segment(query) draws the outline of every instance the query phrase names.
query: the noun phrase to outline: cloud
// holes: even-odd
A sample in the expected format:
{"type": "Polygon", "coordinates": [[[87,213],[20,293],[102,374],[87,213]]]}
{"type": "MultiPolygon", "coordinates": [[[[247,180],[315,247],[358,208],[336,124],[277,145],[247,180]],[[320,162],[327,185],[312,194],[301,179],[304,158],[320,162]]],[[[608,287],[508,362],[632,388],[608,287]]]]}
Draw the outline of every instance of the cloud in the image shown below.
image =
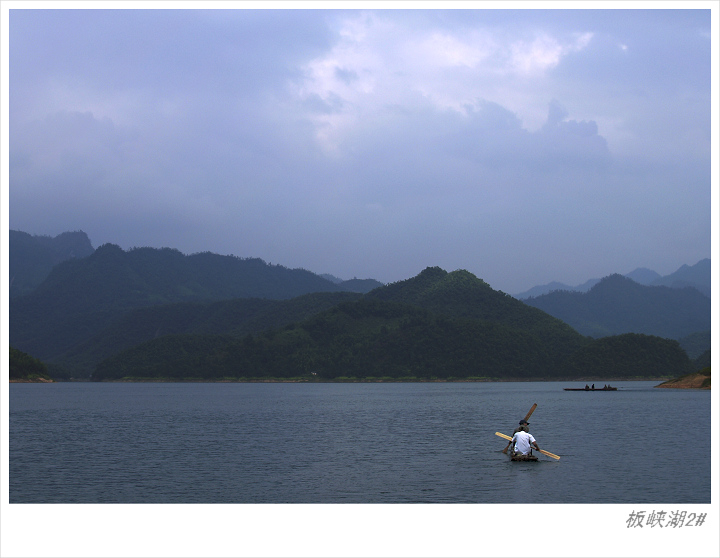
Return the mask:
{"type": "Polygon", "coordinates": [[[590,43],[593,33],[581,33],[568,39],[551,37],[548,33],[540,32],[513,39],[508,38],[505,31],[482,27],[451,32],[440,28],[416,29],[405,25],[401,19],[363,12],[359,15],[349,15],[339,22],[338,40],[331,49],[306,64],[303,79],[298,83],[296,94],[303,99],[319,99],[336,109],[316,115],[319,139],[330,149],[336,149],[343,133],[360,121],[389,106],[402,106],[409,109],[426,107],[462,111],[478,99],[499,103],[522,116],[530,93],[546,72],[557,66],[568,53],[580,51],[590,43]]]}
{"type": "Polygon", "coordinates": [[[586,47],[592,38],[593,33],[582,33],[572,42],[563,44],[552,36],[542,34],[531,41],[519,41],[512,43],[510,47],[511,55],[511,62],[510,67],[513,71],[523,74],[541,73],[557,66],[560,62],[563,56],[569,52],[581,50],[586,47]]]}
{"type": "Polygon", "coordinates": [[[672,260],[660,273],[707,256],[710,152],[709,39],[697,30],[709,29],[709,20],[690,12],[615,11],[391,10],[17,10],[10,19],[10,226],[36,234],[57,234],[66,230],[85,229],[95,244],[172,246],[187,252],[207,250],[249,256],[342,276],[372,276],[388,282],[409,277],[428,265],[470,269],[497,287],[516,292],[550,280],[579,283],[589,277],[672,260]],[[672,256],[662,247],[678,246],[672,256]]]}

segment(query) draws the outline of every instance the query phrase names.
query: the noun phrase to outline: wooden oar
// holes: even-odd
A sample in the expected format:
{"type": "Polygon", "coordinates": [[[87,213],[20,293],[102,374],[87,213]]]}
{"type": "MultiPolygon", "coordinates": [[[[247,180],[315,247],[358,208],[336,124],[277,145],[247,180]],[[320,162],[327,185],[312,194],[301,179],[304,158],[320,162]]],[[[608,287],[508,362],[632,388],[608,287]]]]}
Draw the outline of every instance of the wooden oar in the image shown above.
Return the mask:
{"type": "Polygon", "coordinates": [[[537,406],[537,403],[533,404],[530,410],[524,418],[525,421],[529,421],[528,420],[533,413],[537,406]]]}
{"type": "MultiPolygon", "coordinates": [[[[552,453],[545,450],[540,449],[539,452],[543,454],[558,460],[561,458],[557,455],[552,453]]],[[[511,437],[499,432],[494,433],[498,436],[503,438],[507,440],[512,440],[512,437],[511,437]]]]}
{"type": "MultiPolygon", "coordinates": [[[[537,406],[537,403],[534,403],[531,408],[527,414],[523,419],[527,422],[530,417],[533,413],[537,406]]],[[[501,452],[506,454],[508,450],[508,446],[506,446],[501,452]]]]}
{"type": "Polygon", "coordinates": [[[512,437],[499,432],[496,432],[495,435],[496,435],[503,438],[507,440],[512,440],[512,437]]]}
{"type": "Polygon", "coordinates": [[[538,451],[543,454],[550,457],[555,459],[558,460],[560,459],[560,456],[557,455],[542,449],[539,449],[538,451]]]}

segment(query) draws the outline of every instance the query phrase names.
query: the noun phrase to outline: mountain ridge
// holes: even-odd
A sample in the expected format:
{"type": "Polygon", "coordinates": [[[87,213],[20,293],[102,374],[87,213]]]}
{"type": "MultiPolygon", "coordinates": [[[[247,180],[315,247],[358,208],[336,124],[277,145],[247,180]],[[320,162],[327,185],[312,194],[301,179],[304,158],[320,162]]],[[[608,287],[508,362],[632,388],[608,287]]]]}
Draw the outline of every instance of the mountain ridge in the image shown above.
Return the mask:
{"type": "Polygon", "coordinates": [[[413,278],[376,289],[355,300],[339,303],[301,322],[239,338],[222,335],[168,335],[149,340],[99,362],[91,378],[97,381],[124,380],[217,381],[279,379],[301,381],[345,380],[368,381],[487,379],[501,380],[584,377],[589,373],[603,373],[606,378],[664,376],[672,377],[690,370],[690,360],[676,341],[635,334],[595,340],[583,336],[562,322],[491,287],[464,269],[449,273],[439,268],[428,268],[413,278]]]}
{"type": "Polygon", "coordinates": [[[9,294],[11,298],[29,293],[42,283],[54,266],[65,260],[83,258],[92,254],[94,250],[86,233],[79,231],[65,232],[54,237],[39,235],[35,235],[15,230],[9,230],[9,294]]]}
{"type": "MultiPolygon", "coordinates": [[[[237,258],[231,255],[216,254],[208,251],[191,254],[183,254],[177,249],[164,247],[160,248],[136,247],[126,251],[111,242],[94,249],[86,233],[82,231],[66,232],[54,237],[30,234],[22,231],[10,230],[9,245],[10,299],[31,293],[49,277],[54,267],[66,261],[80,260],[93,255],[98,249],[109,250],[120,250],[124,252],[153,251],[159,255],[171,253],[197,259],[220,258],[236,259],[242,261],[259,263],[254,271],[261,274],[263,265],[282,273],[289,268],[279,265],[268,264],[259,258],[237,258]]],[[[383,284],[375,279],[357,279],[343,280],[328,274],[320,275],[300,268],[291,271],[313,275],[336,286],[321,290],[339,290],[351,292],[367,292],[383,284]]],[[[264,273],[264,280],[277,283],[272,273],[264,273]]]]}
{"type": "MultiPolygon", "coordinates": [[[[711,260],[706,258],[699,261],[692,266],[684,264],[674,272],[663,277],[656,271],[641,267],[623,275],[640,284],[650,286],[667,286],[675,288],[693,287],[709,298],[711,291],[711,260]]],[[[588,280],[581,284],[574,286],[555,281],[545,284],[536,286],[526,291],[512,295],[516,298],[523,300],[540,296],[558,290],[568,291],[587,292],[595,285],[600,282],[601,277],[588,280]]]]}
{"type": "MultiPolygon", "coordinates": [[[[114,244],[104,244],[85,257],[68,257],[53,267],[44,281],[29,293],[10,299],[10,337],[12,346],[56,366],[66,366],[86,374],[98,363],[122,351],[167,335],[223,335],[232,338],[267,333],[267,345],[272,346],[271,331],[283,331],[294,323],[305,323],[337,306],[364,316],[361,341],[367,354],[374,353],[370,335],[363,328],[387,320],[387,313],[395,315],[385,327],[397,343],[443,366],[436,355],[447,354],[451,346],[500,366],[499,354],[520,371],[525,366],[509,348],[513,343],[525,346],[526,358],[540,361],[544,370],[551,371],[579,347],[585,334],[562,318],[490,287],[487,283],[466,270],[447,271],[430,266],[411,278],[384,286],[373,280],[343,281],[333,277],[322,277],[306,270],[267,264],[258,258],[240,258],[207,252],[185,255],[173,248],[136,248],[126,251],[114,244]],[[421,337],[432,332],[432,339],[444,341],[445,345],[420,346],[407,337],[410,331],[421,337]],[[479,353],[469,332],[487,344],[498,343],[497,354],[479,353]],[[457,339],[448,338],[448,331],[454,331],[457,339]],[[347,282],[358,289],[349,293],[347,282]],[[436,354],[426,352],[432,347],[436,354]]],[[[705,337],[689,334],[695,354],[705,350],[705,337]]],[[[656,303],[635,313],[649,314],[663,303],[656,303]]],[[[688,265],[672,280],[676,282],[693,269],[688,265]]],[[[472,365],[455,354],[455,364],[465,367],[472,365]]],[[[388,347],[389,341],[373,337],[372,343],[388,347]]],[[[606,308],[623,307],[609,299],[606,308]]],[[[90,242],[82,232],[77,240],[90,242]]],[[[629,344],[647,342],[631,340],[629,344]]]]}
{"type": "Polygon", "coordinates": [[[126,312],[139,308],[182,302],[223,300],[237,298],[261,298],[287,300],[304,294],[320,292],[348,292],[342,284],[338,285],[302,269],[291,270],[282,266],[270,265],[257,258],[239,258],[208,253],[184,255],[176,249],[136,248],[126,252],[113,243],[99,246],[89,257],[63,261],[53,267],[48,276],[36,289],[26,295],[10,299],[10,336],[15,347],[43,360],[51,360],[87,338],[89,334],[99,332],[126,312]]]}
{"type": "Polygon", "coordinates": [[[653,286],[641,285],[629,278],[618,274],[614,274],[604,278],[587,292],[557,291],[522,301],[560,319],[584,335],[599,337],[629,333],[641,333],[679,340],[692,334],[710,330],[710,300],[693,287],[673,288],[663,285],[653,286]]]}

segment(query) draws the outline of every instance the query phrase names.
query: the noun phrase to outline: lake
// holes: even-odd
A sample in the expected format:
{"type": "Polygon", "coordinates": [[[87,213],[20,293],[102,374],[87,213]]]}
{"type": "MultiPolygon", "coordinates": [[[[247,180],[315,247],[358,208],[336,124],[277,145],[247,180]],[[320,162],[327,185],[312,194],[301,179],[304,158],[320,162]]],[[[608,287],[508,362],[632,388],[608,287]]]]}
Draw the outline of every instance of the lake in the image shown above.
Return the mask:
{"type": "Polygon", "coordinates": [[[105,383],[10,384],[9,397],[9,503],[576,503],[711,503],[710,437],[711,403],[710,391],[655,389],[656,382],[613,382],[617,392],[564,392],[563,387],[582,387],[576,382],[527,382],[513,383],[105,383]],[[537,463],[514,463],[500,451],[507,443],[494,432],[510,434],[535,402],[539,405],[528,422],[540,447],[561,456],[560,461],[541,455],[537,463]]]}

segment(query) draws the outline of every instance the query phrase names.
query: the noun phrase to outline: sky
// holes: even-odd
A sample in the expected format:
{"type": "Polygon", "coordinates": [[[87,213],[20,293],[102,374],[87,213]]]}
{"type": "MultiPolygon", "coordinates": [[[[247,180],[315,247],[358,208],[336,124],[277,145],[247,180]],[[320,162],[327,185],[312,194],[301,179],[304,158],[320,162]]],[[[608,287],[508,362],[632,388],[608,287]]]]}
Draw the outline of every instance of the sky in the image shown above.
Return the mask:
{"type": "Polygon", "coordinates": [[[111,242],[126,250],[142,246],[177,248],[187,254],[206,251],[261,259],[271,263],[349,278],[373,278],[385,283],[411,278],[429,266],[469,270],[498,290],[514,294],[555,280],[571,285],[644,266],[664,275],[711,256],[711,54],[711,14],[709,9],[490,9],[479,3],[468,9],[382,9],[324,3],[333,9],[245,9],[243,4],[222,4],[236,9],[152,9],[20,9],[22,2],[9,11],[9,228],[50,237],[72,229],[86,231],[94,247],[111,242]]]}

